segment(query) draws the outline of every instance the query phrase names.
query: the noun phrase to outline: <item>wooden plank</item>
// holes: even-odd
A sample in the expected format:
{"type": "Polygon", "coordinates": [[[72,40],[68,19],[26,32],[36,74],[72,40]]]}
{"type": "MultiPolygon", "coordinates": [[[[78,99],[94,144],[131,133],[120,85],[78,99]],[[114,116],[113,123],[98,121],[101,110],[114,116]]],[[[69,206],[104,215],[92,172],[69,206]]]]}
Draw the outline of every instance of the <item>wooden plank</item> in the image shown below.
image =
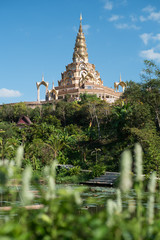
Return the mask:
{"type": "Polygon", "coordinates": [[[95,179],[90,179],[90,180],[85,182],[81,182],[81,184],[91,185],[112,186],[113,186],[113,185],[116,180],[120,175],[120,173],[112,172],[106,172],[105,174],[99,177],[93,178],[95,179]]]}

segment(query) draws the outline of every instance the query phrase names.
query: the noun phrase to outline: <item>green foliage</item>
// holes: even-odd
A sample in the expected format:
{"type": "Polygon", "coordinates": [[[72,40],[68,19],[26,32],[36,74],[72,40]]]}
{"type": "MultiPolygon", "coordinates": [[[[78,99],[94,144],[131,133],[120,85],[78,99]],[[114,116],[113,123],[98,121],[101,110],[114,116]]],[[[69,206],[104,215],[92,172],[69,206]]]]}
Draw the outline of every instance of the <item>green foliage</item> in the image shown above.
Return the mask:
{"type": "Polygon", "coordinates": [[[92,94],[83,93],[85,94],[80,94],[80,98],[81,102],[79,103],[83,104],[87,102],[97,101],[100,102],[100,100],[96,95],[92,94]]]}
{"type": "Polygon", "coordinates": [[[156,171],[159,176],[160,172],[160,149],[156,147],[160,144],[160,136],[156,133],[156,129],[153,126],[149,125],[146,132],[146,129],[139,129],[133,128],[131,129],[132,133],[136,135],[139,142],[141,142],[142,145],[146,152],[144,156],[144,164],[145,172],[148,173],[152,171],[156,171]]]}
{"type": "Polygon", "coordinates": [[[15,122],[17,123],[20,117],[24,116],[22,115],[28,116],[30,114],[31,110],[31,109],[27,107],[25,103],[19,102],[21,103],[17,103],[13,105],[2,105],[2,107],[0,111],[0,119],[3,121],[11,122],[15,122]]]}
{"type": "Polygon", "coordinates": [[[80,167],[78,166],[76,166],[71,168],[61,167],[61,168],[57,170],[56,182],[59,183],[64,183],[62,182],[69,183],[78,183],[83,180],[86,179],[86,176],[83,176],[86,174],[82,174],[81,171],[80,167]]]}
{"type": "Polygon", "coordinates": [[[139,143],[135,147],[135,181],[133,184],[131,171],[132,161],[131,153],[127,151],[123,153],[121,161],[121,175],[120,180],[121,192],[118,188],[115,200],[108,199],[106,203],[106,209],[100,210],[92,214],[84,208],[83,201],[78,190],[74,190],[66,187],[62,189],[55,188],[55,172],[56,164],[52,164],[44,168],[44,180],[46,185],[39,184],[39,178],[34,181],[30,166],[22,170],[12,162],[0,162],[0,178],[2,175],[1,188],[1,204],[5,202],[5,198],[9,197],[12,202],[12,209],[6,212],[2,208],[3,214],[0,220],[1,227],[0,232],[1,239],[14,239],[18,240],[39,239],[49,240],[56,239],[91,239],[96,240],[103,239],[116,240],[133,239],[138,240],[155,239],[159,239],[159,212],[155,211],[156,201],[160,201],[156,197],[156,175],[154,172],[150,177],[148,188],[147,200],[143,199],[144,193],[143,183],[142,151],[139,143]],[[38,205],[34,204],[36,200],[36,197],[31,190],[31,180],[38,192],[38,205]],[[131,201],[129,197],[131,186],[134,186],[135,199],[131,201]],[[17,183],[22,182],[21,192],[17,194],[17,183]],[[16,178],[15,186],[16,191],[8,187],[13,182],[16,178]],[[125,198],[125,208],[122,203],[122,193],[125,198]],[[143,201],[147,201],[147,207],[141,204],[143,201]],[[40,208],[35,209],[36,206],[40,208]],[[26,204],[28,204],[26,209],[26,204]]]}
{"type": "Polygon", "coordinates": [[[96,165],[98,164],[94,165],[91,169],[92,171],[92,175],[93,179],[94,177],[98,177],[104,174],[106,169],[106,166],[104,165],[96,165]]]}
{"type": "Polygon", "coordinates": [[[0,117],[1,121],[5,121],[12,122],[14,121],[14,110],[13,106],[9,105],[2,105],[2,108],[0,110],[0,117]]]}
{"type": "Polygon", "coordinates": [[[39,122],[39,121],[41,117],[40,118],[41,113],[41,109],[39,107],[35,107],[37,108],[31,110],[29,116],[32,122],[34,123],[35,122],[39,122]]]}
{"type": "MultiPolygon", "coordinates": [[[[26,153],[25,154],[25,158],[27,161],[27,163],[29,159],[31,164],[34,169],[39,169],[41,167],[46,164],[48,164],[52,162],[54,158],[54,152],[51,146],[44,142],[43,140],[39,139],[35,139],[31,142],[33,143],[28,144],[25,149],[26,153]]],[[[25,161],[24,164],[26,164],[25,161]]]]}
{"type": "Polygon", "coordinates": [[[76,167],[70,168],[68,172],[70,176],[76,175],[80,174],[80,170],[81,170],[79,166],[74,166],[76,167]]]}
{"type": "Polygon", "coordinates": [[[0,125],[0,130],[1,128],[0,135],[0,157],[3,161],[6,158],[11,160],[15,155],[17,149],[20,143],[20,141],[16,136],[15,130],[15,126],[13,124],[9,124],[5,122],[1,122],[0,125]]]}
{"type": "Polygon", "coordinates": [[[67,128],[65,128],[68,134],[70,135],[74,135],[79,136],[77,135],[83,134],[83,132],[80,127],[75,124],[71,124],[69,125],[65,127],[67,128]]]}
{"type": "Polygon", "coordinates": [[[50,124],[56,127],[56,128],[60,128],[61,127],[61,123],[59,119],[56,118],[58,117],[51,115],[47,115],[44,119],[43,117],[43,122],[49,124],[50,124]]]}
{"type": "Polygon", "coordinates": [[[14,105],[14,121],[17,122],[20,117],[24,115],[27,116],[29,111],[29,110],[26,105],[27,104],[20,102],[22,103],[18,103],[14,105]]]}
{"type": "Polygon", "coordinates": [[[81,95],[81,101],[73,101],[67,96],[64,100],[52,103],[45,104],[40,108],[30,109],[23,103],[12,105],[3,105],[0,110],[0,155],[3,159],[7,158],[12,159],[19,144],[24,145],[24,165],[31,164],[34,169],[40,169],[56,158],[61,164],[72,164],[85,169],[89,169],[95,166],[105,166],[108,171],[118,171],[121,154],[125,148],[133,149],[135,142],[139,141],[142,145],[144,152],[144,158],[145,172],[149,174],[150,170],[156,170],[159,175],[159,154],[160,144],[159,140],[160,122],[160,70],[153,62],[145,61],[146,66],[143,71],[141,83],[136,83],[132,81],[128,82],[124,93],[120,99],[111,105],[101,100],[95,95],[85,94],[81,95]],[[31,126],[26,126],[22,129],[16,126],[17,121],[23,115],[28,115],[33,123],[31,126]],[[101,149],[101,152],[95,153],[95,149],[101,149]]]}

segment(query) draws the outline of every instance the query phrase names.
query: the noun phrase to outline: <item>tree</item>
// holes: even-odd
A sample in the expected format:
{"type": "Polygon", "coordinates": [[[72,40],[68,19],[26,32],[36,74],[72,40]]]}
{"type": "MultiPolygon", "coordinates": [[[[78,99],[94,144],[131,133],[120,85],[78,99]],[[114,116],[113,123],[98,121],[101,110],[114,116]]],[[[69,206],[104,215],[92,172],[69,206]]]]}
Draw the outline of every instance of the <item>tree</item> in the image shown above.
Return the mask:
{"type": "Polygon", "coordinates": [[[27,144],[25,148],[25,160],[29,162],[28,163],[32,164],[32,165],[34,169],[41,168],[41,167],[46,165],[51,164],[54,159],[54,154],[52,149],[51,146],[50,146],[41,139],[34,139],[31,143],[27,144]]]}
{"type": "Polygon", "coordinates": [[[159,130],[160,130],[160,70],[156,64],[154,62],[145,60],[146,69],[143,70],[142,78],[144,82],[143,87],[144,96],[147,103],[150,104],[155,115],[155,119],[156,119],[159,130]]]}
{"type": "Polygon", "coordinates": [[[159,177],[160,175],[160,136],[157,134],[155,126],[154,126],[151,124],[149,124],[147,129],[145,128],[142,129],[132,128],[131,131],[133,135],[134,133],[137,138],[138,142],[140,142],[144,150],[144,169],[146,173],[150,173],[152,171],[156,171],[159,177]]]}
{"type": "Polygon", "coordinates": [[[46,143],[47,143],[47,145],[51,147],[54,153],[54,159],[58,159],[57,158],[59,152],[63,147],[64,143],[61,138],[61,136],[56,133],[57,134],[52,134],[49,138],[46,143]]]}
{"type": "Polygon", "coordinates": [[[64,127],[69,124],[72,124],[73,122],[77,123],[79,121],[78,117],[78,113],[81,107],[80,106],[77,102],[73,102],[59,101],[56,106],[56,109],[55,114],[57,118],[61,120],[61,122],[64,127]]]}
{"type": "Polygon", "coordinates": [[[13,106],[9,105],[5,105],[5,103],[0,110],[0,117],[1,121],[5,121],[12,122],[14,121],[14,110],[13,106]]]}
{"type": "Polygon", "coordinates": [[[16,128],[14,124],[10,124],[5,122],[1,122],[0,125],[0,159],[4,160],[6,158],[10,160],[11,159],[15,157],[16,150],[20,144],[20,139],[16,131],[16,128]]]}
{"type": "Polygon", "coordinates": [[[28,116],[30,110],[29,109],[26,105],[27,104],[20,102],[22,103],[18,103],[13,106],[14,112],[14,121],[17,122],[20,117],[24,115],[27,116],[28,116]]]}

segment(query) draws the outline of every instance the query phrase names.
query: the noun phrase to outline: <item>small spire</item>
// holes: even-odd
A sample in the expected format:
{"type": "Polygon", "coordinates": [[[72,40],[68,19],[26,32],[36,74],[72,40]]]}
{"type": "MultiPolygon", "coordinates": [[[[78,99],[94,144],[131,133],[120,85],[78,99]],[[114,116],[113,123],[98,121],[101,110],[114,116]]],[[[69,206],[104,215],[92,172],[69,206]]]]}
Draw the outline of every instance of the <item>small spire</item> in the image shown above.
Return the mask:
{"type": "Polygon", "coordinates": [[[88,62],[88,56],[87,49],[86,45],[85,38],[82,28],[82,14],[80,14],[80,23],[79,30],[77,34],[75,46],[73,56],[73,62],[78,62],[83,60],[84,62],[88,62]]]}
{"type": "Polygon", "coordinates": [[[80,14],[80,22],[82,22],[82,14],[80,14]]]}
{"type": "Polygon", "coordinates": [[[83,29],[82,31],[82,14],[80,14],[80,22],[79,33],[82,33],[83,29]]]}
{"type": "Polygon", "coordinates": [[[52,83],[52,89],[54,89],[54,80],[52,83]]]}
{"type": "Polygon", "coordinates": [[[119,82],[121,82],[121,72],[120,74],[120,78],[119,82]]]}
{"type": "Polygon", "coordinates": [[[44,74],[42,74],[42,81],[44,81],[44,74]]]}

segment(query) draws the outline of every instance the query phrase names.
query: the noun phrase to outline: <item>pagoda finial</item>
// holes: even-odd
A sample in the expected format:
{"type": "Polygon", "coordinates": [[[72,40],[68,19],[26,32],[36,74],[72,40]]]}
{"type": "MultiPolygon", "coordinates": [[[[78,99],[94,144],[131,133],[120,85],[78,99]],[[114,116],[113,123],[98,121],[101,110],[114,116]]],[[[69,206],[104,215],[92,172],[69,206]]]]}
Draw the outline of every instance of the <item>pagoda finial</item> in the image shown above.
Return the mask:
{"type": "Polygon", "coordinates": [[[80,22],[79,33],[82,33],[83,29],[82,31],[82,14],[80,14],[80,22]]]}
{"type": "Polygon", "coordinates": [[[85,63],[88,62],[88,56],[87,49],[86,45],[85,38],[82,28],[82,14],[80,14],[80,24],[79,29],[76,40],[73,56],[73,62],[77,62],[84,61],[85,63]]]}
{"type": "Polygon", "coordinates": [[[121,82],[121,72],[120,74],[120,78],[119,82],[121,82]]]}
{"type": "Polygon", "coordinates": [[[42,74],[42,81],[44,81],[44,74],[42,74]]]}
{"type": "Polygon", "coordinates": [[[52,89],[54,89],[54,80],[52,83],[52,89]]]}
{"type": "Polygon", "coordinates": [[[80,22],[82,22],[82,14],[80,14],[80,22]]]}

